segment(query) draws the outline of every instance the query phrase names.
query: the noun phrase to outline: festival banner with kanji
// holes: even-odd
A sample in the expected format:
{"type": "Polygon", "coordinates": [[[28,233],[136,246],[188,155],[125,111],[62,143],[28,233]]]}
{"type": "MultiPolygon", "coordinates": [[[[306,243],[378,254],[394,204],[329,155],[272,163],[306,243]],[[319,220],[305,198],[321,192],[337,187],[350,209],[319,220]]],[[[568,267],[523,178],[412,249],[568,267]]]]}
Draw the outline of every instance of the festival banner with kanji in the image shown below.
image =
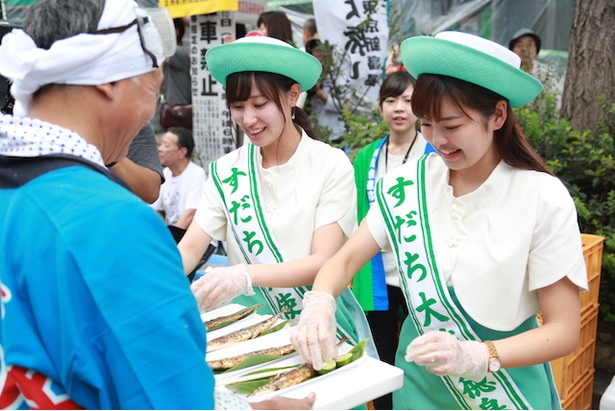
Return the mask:
{"type": "Polygon", "coordinates": [[[313,8],[318,27],[320,38],[329,42],[335,47],[334,60],[342,67],[342,71],[336,80],[337,86],[342,87],[350,85],[356,88],[367,106],[377,107],[379,88],[383,78],[383,63],[386,58],[386,54],[389,31],[386,7],[386,0],[313,0],[313,8]]]}
{"type": "Polygon", "coordinates": [[[159,0],[160,7],[167,8],[173,18],[182,17],[192,15],[208,14],[223,11],[237,11],[239,7],[239,0],[159,0]]]}

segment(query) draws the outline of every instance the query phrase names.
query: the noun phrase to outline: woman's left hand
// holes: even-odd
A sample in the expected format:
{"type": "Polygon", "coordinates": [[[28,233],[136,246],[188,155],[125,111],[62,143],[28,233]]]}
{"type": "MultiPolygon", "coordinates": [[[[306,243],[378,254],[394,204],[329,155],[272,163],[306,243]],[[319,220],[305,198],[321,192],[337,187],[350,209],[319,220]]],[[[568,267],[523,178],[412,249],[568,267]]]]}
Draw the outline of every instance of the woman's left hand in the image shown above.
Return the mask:
{"type": "Polygon", "coordinates": [[[447,332],[435,331],[430,331],[413,340],[407,347],[405,358],[407,362],[414,362],[419,365],[426,367],[427,371],[437,375],[449,375],[457,377],[461,377],[475,381],[481,381],[487,374],[487,365],[489,357],[489,351],[485,344],[477,341],[461,341],[447,332]]]}

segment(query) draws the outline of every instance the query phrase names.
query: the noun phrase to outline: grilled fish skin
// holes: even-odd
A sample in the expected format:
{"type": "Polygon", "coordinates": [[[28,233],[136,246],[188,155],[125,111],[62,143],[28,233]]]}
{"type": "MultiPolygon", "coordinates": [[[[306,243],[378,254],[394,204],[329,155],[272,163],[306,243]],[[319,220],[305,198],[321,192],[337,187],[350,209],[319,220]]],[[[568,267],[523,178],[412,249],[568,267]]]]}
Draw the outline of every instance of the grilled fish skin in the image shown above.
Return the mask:
{"type": "Polygon", "coordinates": [[[226,370],[236,366],[246,359],[256,355],[261,355],[284,356],[296,350],[292,344],[282,346],[269,348],[255,351],[235,356],[217,360],[206,361],[213,371],[226,370]]]}
{"type": "MultiPolygon", "coordinates": [[[[256,389],[247,396],[248,397],[266,394],[299,384],[305,381],[318,373],[316,372],[309,363],[304,363],[303,365],[288,371],[278,374],[272,378],[270,382],[256,389]]],[[[338,347],[348,340],[345,336],[337,343],[338,347]]]]}
{"type": "Polygon", "coordinates": [[[255,338],[273,326],[278,319],[287,309],[283,309],[283,310],[263,321],[248,327],[243,328],[231,333],[214,339],[208,342],[206,352],[210,352],[241,342],[255,338]]]}
{"type": "Polygon", "coordinates": [[[276,375],[270,382],[258,388],[249,394],[248,397],[251,397],[269,393],[299,384],[307,380],[317,373],[310,364],[306,363],[301,366],[292,370],[276,375]]]}
{"type": "Polygon", "coordinates": [[[261,304],[256,304],[256,305],[249,307],[243,309],[232,314],[215,318],[204,322],[207,332],[213,328],[217,327],[222,324],[232,321],[236,321],[247,317],[253,313],[263,305],[261,304]]]}

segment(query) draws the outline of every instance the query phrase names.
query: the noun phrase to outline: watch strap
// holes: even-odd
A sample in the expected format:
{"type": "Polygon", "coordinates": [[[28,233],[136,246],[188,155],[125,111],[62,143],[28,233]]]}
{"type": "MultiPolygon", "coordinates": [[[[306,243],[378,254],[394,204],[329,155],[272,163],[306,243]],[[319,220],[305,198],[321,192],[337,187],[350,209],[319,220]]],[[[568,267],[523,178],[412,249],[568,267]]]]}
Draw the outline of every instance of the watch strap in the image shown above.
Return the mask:
{"type": "Polygon", "coordinates": [[[483,342],[487,347],[489,352],[488,367],[488,372],[489,370],[489,365],[495,360],[499,360],[499,356],[496,348],[493,342],[488,340],[483,342]]]}

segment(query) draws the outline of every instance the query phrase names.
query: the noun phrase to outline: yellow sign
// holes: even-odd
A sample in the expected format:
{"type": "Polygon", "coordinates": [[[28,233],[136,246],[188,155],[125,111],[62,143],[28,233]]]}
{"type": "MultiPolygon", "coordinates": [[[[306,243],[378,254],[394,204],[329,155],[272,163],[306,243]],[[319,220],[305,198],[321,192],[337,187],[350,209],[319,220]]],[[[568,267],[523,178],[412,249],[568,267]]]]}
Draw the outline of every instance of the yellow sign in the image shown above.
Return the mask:
{"type": "Polygon", "coordinates": [[[173,18],[182,17],[191,15],[208,14],[220,11],[237,11],[239,7],[238,5],[239,1],[237,0],[159,0],[159,6],[162,7],[167,8],[173,18]]]}

